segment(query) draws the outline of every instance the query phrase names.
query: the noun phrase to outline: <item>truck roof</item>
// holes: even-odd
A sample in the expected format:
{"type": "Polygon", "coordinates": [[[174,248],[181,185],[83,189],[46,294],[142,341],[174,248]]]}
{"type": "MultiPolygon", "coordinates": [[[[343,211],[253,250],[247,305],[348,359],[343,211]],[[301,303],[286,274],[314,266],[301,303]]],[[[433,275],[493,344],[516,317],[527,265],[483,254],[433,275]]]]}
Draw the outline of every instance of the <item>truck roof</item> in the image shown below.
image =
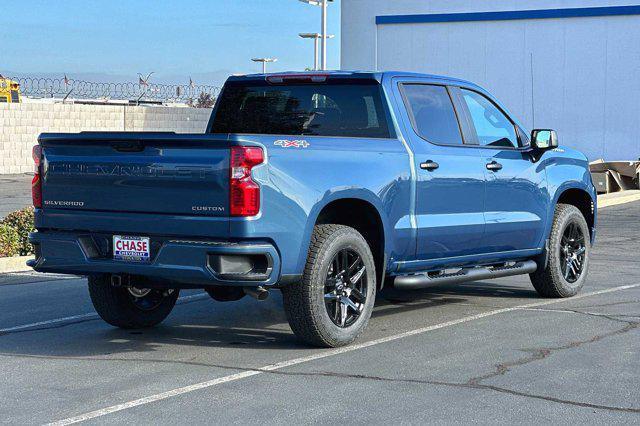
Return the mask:
{"type": "Polygon", "coordinates": [[[414,77],[441,83],[458,84],[474,87],[479,87],[474,83],[464,80],[456,78],[438,75],[399,71],[386,71],[382,72],[378,71],[344,70],[332,70],[328,71],[291,71],[262,74],[262,73],[242,75],[237,75],[229,77],[228,81],[263,80],[268,77],[289,76],[304,76],[325,75],[332,78],[373,79],[380,82],[384,79],[396,77],[414,77]]]}

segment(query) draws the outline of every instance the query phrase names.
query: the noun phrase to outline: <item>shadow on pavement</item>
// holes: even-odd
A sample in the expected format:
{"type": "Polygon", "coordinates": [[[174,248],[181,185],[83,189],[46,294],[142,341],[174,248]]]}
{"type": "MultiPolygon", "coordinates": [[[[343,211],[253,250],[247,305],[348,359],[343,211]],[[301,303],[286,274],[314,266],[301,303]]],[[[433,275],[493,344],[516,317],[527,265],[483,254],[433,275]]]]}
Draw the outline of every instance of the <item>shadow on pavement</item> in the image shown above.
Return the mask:
{"type": "MultiPolygon", "coordinates": [[[[272,297],[264,302],[257,302],[247,297],[237,302],[224,303],[214,302],[206,298],[188,301],[179,305],[165,322],[156,328],[139,330],[122,330],[111,327],[98,318],[83,319],[8,333],[0,336],[0,354],[30,357],[59,357],[79,358],[116,355],[125,356],[130,353],[162,352],[162,348],[171,345],[217,349],[226,348],[276,350],[297,350],[310,348],[296,340],[287,323],[282,304],[282,297],[278,291],[272,291],[272,297]]],[[[384,289],[377,297],[373,318],[378,318],[404,314],[410,311],[424,310],[427,315],[430,307],[468,303],[470,297],[505,298],[529,299],[537,297],[533,289],[500,285],[482,282],[457,285],[433,287],[429,289],[412,291],[399,291],[392,288],[384,289]]]]}

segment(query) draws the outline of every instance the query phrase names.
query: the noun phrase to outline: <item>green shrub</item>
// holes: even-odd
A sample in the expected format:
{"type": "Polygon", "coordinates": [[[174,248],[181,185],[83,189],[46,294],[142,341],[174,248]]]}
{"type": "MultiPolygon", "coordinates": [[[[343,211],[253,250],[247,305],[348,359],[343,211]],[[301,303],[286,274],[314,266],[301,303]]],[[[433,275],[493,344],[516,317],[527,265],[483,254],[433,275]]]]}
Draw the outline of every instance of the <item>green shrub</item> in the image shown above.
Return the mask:
{"type": "MultiPolygon", "coordinates": [[[[17,255],[23,256],[33,254],[33,248],[28,239],[28,234],[34,230],[34,211],[33,207],[29,207],[10,213],[5,219],[0,222],[0,224],[10,227],[15,231],[18,237],[17,250],[17,255]]],[[[2,251],[0,248],[0,257],[2,251]]]]}
{"type": "Polygon", "coordinates": [[[0,223],[0,257],[9,257],[18,255],[20,246],[19,237],[18,232],[10,226],[2,223],[0,223]]]}

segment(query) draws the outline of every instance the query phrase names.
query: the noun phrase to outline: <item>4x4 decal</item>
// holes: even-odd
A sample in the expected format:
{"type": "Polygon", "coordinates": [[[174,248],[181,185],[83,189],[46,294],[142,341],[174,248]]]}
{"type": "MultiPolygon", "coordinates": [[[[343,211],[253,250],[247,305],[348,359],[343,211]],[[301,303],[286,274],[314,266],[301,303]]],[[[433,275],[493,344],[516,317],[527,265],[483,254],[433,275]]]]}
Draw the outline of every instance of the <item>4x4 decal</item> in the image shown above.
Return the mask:
{"type": "Polygon", "coordinates": [[[298,148],[306,148],[311,145],[305,140],[290,140],[283,139],[279,140],[275,140],[274,145],[278,145],[284,148],[291,148],[289,147],[298,148]]]}

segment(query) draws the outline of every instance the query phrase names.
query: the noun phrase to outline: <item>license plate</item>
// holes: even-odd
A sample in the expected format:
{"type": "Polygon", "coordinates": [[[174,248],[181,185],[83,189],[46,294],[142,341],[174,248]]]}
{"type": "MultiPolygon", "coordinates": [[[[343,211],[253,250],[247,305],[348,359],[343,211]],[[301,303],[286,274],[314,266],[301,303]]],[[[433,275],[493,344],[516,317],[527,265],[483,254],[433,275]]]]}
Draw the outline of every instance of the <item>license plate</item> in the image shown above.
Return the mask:
{"type": "Polygon", "coordinates": [[[117,260],[121,260],[139,262],[148,262],[150,259],[150,241],[148,237],[127,236],[113,235],[113,258],[117,260]]]}

